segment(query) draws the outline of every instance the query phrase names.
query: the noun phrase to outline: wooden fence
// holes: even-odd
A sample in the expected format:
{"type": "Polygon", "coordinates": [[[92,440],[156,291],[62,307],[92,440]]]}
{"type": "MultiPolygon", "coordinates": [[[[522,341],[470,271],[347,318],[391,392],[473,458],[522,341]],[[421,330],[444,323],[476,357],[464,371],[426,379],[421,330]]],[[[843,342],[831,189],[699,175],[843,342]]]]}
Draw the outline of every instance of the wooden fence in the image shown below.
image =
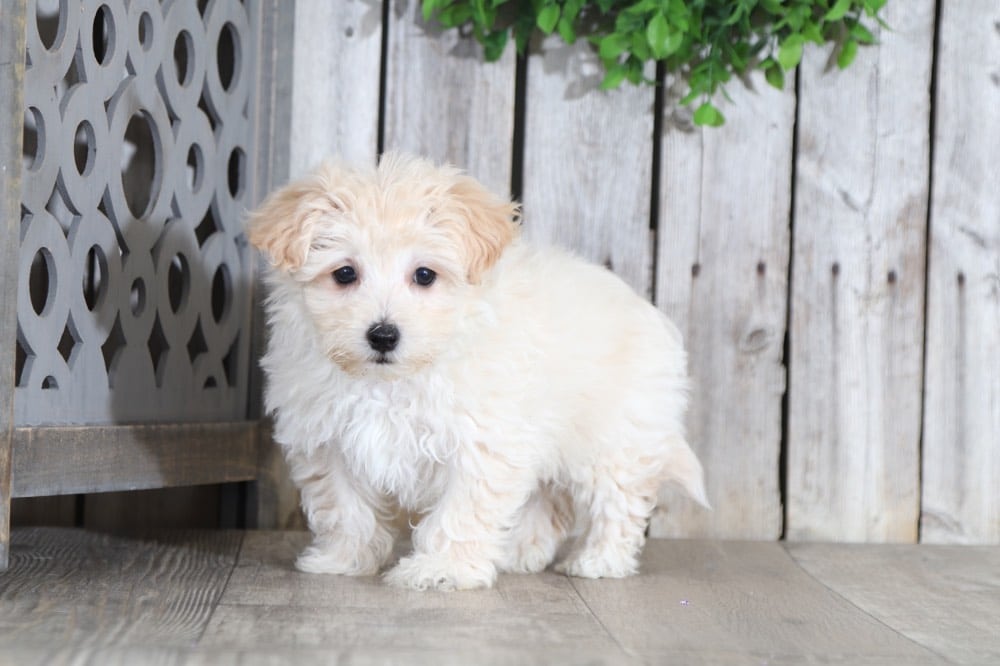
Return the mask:
{"type": "Polygon", "coordinates": [[[695,129],[668,81],[662,96],[652,86],[599,92],[600,68],[586,44],[545,43],[521,63],[510,48],[498,63],[485,64],[475,43],[421,22],[418,2],[298,0],[294,17],[294,73],[291,90],[290,172],[294,177],[330,154],[371,163],[381,149],[401,149],[456,163],[499,191],[513,191],[524,202],[526,235],[574,247],[593,260],[605,263],[675,319],[685,332],[695,389],[689,425],[693,445],[706,465],[712,513],[678,499],[656,515],[653,534],[756,539],[1000,543],[1000,120],[1000,6],[993,0],[889,1],[878,47],[864,50],[846,72],[831,66],[829,51],[812,48],[786,92],[775,91],[756,77],[729,85],[722,129],[695,129]]]}

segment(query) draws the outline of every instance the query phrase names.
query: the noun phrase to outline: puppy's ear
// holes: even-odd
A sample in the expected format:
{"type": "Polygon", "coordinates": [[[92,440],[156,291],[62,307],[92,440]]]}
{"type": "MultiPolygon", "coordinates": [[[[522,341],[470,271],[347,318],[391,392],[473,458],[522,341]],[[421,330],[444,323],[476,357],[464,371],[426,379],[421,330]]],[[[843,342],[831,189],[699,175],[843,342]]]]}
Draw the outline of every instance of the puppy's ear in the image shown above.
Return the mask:
{"type": "Polygon", "coordinates": [[[466,222],[467,228],[463,230],[462,237],[468,259],[470,282],[477,283],[481,277],[499,258],[505,247],[518,236],[520,209],[519,205],[497,196],[469,176],[458,175],[449,190],[449,196],[460,211],[466,222]]]}
{"type": "Polygon", "coordinates": [[[311,244],[316,233],[317,222],[325,215],[344,210],[344,203],[329,190],[332,168],[324,167],[320,172],[284,187],[272,193],[249,217],[247,223],[247,233],[250,244],[265,253],[272,265],[278,269],[288,272],[301,268],[305,264],[311,244]]]}

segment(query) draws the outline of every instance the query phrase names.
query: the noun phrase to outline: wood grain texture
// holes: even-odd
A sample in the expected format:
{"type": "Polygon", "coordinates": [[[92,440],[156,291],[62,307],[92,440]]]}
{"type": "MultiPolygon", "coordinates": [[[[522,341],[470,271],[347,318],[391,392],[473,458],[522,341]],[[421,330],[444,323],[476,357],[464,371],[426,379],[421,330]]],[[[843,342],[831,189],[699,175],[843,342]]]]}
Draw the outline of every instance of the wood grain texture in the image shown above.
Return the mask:
{"type": "Polygon", "coordinates": [[[715,509],[708,513],[671,489],[654,518],[650,534],[658,536],[716,536],[728,538],[775,539],[781,534],[782,512],[778,484],[778,465],[782,432],[781,414],[785,380],[783,345],[785,335],[794,95],[773,90],[759,77],[752,77],[750,90],[736,81],[726,89],[734,101],[723,106],[727,124],[717,129],[695,129],[683,112],[668,101],[661,140],[660,217],[658,228],[656,294],[658,305],[684,333],[693,385],[689,415],[689,440],[705,466],[708,495],[715,509]]]}
{"type": "Polygon", "coordinates": [[[627,651],[644,656],[649,662],[686,663],[689,655],[698,664],[700,653],[728,655],[733,663],[737,658],[790,663],[837,662],[916,663],[937,662],[937,656],[862,613],[801,571],[779,543],[762,543],[653,540],[646,546],[640,575],[623,581],[573,579],[573,586],[603,624],[627,651]]]}
{"type": "Polygon", "coordinates": [[[374,0],[353,0],[346,2],[329,2],[325,0],[298,0],[294,12],[294,55],[290,148],[290,177],[298,177],[325,160],[340,157],[352,163],[373,165],[376,156],[379,115],[379,89],[382,31],[382,3],[374,0]]]}
{"type": "Polygon", "coordinates": [[[890,546],[874,548],[851,545],[789,544],[788,550],[798,563],[815,578],[856,606],[910,639],[959,664],[1000,664],[1000,634],[997,630],[997,621],[1000,616],[1000,552],[997,548],[953,546],[890,546]]]}
{"type": "Polygon", "coordinates": [[[592,47],[583,39],[571,47],[551,38],[534,50],[528,59],[523,178],[524,236],[540,243],[570,248],[589,260],[610,267],[640,294],[648,297],[651,290],[652,249],[650,219],[654,88],[625,85],[614,91],[600,91],[603,69],[592,47]]]}
{"type": "Polygon", "coordinates": [[[15,530],[10,572],[0,577],[0,655],[10,646],[57,646],[156,645],[193,645],[201,635],[233,567],[242,536],[239,532],[161,532],[151,536],[115,536],[75,530],[42,528],[15,530]]]}
{"type": "Polygon", "coordinates": [[[0,571],[4,571],[8,564],[13,437],[14,425],[13,403],[16,356],[18,259],[20,219],[23,120],[24,116],[23,89],[25,41],[25,0],[3,0],[0,4],[0,277],[0,393],[0,571]]]}
{"type": "Polygon", "coordinates": [[[616,651],[617,646],[589,614],[565,577],[550,573],[539,576],[502,576],[495,589],[450,594],[404,591],[389,587],[376,577],[317,576],[298,572],[292,567],[296,556],[310,541],[305,532],[249,532],[247,536],[236,569],[202,642],[206,647],[227,648],[284,644],[305,647],[336,645],[343,649],[427,651],[446,650],[468,655],[474,652],[515,649],[520,653],[546,649],[589,652],[616,651]]]}
{"type": "Polygon", "coordinates": [[[929,174],[930,81],[935,7],[933,0],[886,6],[885,19],[892,29],[878,31],[879,47],[862,48],[850,69],[838,71],[829,49],[808,49],[800,72],[795,221],[791,301],[787,521],[786,536],[792,540],[913,542],[917,540],[923,352],[924,266],[929,174]]]}
{"type": "Polygon", "coordinates": [[[13,497],[126,490],[246,480],[255,478],[257,467],[258,422],[253,421],[229,423],[21,428],[15,429],[13,465],[13,497]]]}
{"type": "MultiPolygon", "coordinates": [[[[330,645],[325,647],[259,646],[248,648],[133,646],[89,647],[16,647],[4,652],[7,663],[18,666],[197,666],[278,666],[308,664],[320,664],[324,666],[384,666],[388,664],[402,664],[418,666],[549,666],[556,664],[563,666],[637,666],[644,663],[619,651],[583,651],[550,649],[532,651],[515,647],[485,650],[467,650],[451,649],[446,646],[431,649],[353,648],[330,645]]],[[[708,664],[746,663],[712,661],[708,664]]]]}
{"type": "Polygon", "coordinates": [[[460,37],[457,30],[442,31],[435,23],[428,24],[422,20],[419,1],[392,0],[390,4],[384,118],[385,150],[401,150],[442,162],[450,162],[464,169],[498,194],[505,195],[510,192],[514,117],[515,57],[513,48],[508,48],[500,60],[494,63],[484,63],[481,47],[470,36],[460,37]]]}
{"type": "Polygon", "coordinates": [[[377,579],[303,574],[293,569],[294,557],[310,540],[306,532],[148,531],[116,535],[44,527],[15,530],[13,569],[0,576],[0,664],[252,664],[305,663],[358,664],[407,663],[446,666],[470,663],[499,664],[802,664],[918,665],[948,663],[994,663],[999,641],[993,630],[1000,600],[1000,548],[795,544],[793,560],[781,543],[653,540],[643,554],[640,575],[625,580],[580,580],[554,575],[500,575],[496,589],[461,593],[405,592],[389,588],[377,579]]]}
{"type": "Polygon", "coordinates": [[[935,107],[935,131],[928,284],[921,539],[928,542],[1000,543],[1000,325],[1000,190],[997,186],[997,173],[1000,168],[1000,125],[993,121],[1000,99],[1000,6],[990,0],[942,3],[939,29],[935,107]]]}

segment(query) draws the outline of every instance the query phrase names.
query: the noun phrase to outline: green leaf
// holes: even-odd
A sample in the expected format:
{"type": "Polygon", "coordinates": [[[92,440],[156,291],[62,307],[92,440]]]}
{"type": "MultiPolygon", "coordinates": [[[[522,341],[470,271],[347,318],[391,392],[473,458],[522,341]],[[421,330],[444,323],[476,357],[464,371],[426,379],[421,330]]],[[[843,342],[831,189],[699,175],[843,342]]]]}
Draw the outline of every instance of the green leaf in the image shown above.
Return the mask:
{"type": "Polygon", "coordinates": [[[685,33],[690,31],[691,13],[691,9],[684,0],[670,0],[668,9],[669,23],[679,31],[685,33]]]}
{"type": "Polygon", "coordinates": [[[583,0],[566,0],[566,1],[562,9],[562,17],[572,22],[577,16],[586,2],[583,0]]]}
{"type": "Polygon", "coordinates": [[[555,28],[560,16],[560,6],[553,4],[545,7],[539,13],[537,17],[537,26],[544,34],[548,35],[552,33],[555,28]]]}
{"type": "Polygon", "coordinates": [[[777,59],[782,68],[787,71],[795,68],[801,60],[803,47],[805,39],[801,34],[794,33],[786,37],[780,46],[777,59]]]}
{"type": "Polygon", "coordinates": [[[425,22],[429,22],[432,16],[440,3],[440,0],[423,0],[422,5],[422,17],[425,22]]]}
{"type": "Polygon", "coordinates": [[[662,59],[669,55],[667,49],[671,32],[669,24],[662,12],[658,12],[649,23],[646,29],[646,38],[653,53],[656,59],[662,59]]]}
{"type": "Polygon", "coordinates": [[[621,55],[629,46],[628,36],[618,33],[614,33],[605,37],[600,40],[599,54],[602,60],[614,59],[621,55]]]}
{"type": "Polygon", "coordinates": [[[845,69],[854,61],[858,48],[858,42],[853,39],[848,39],[841,47],[840,51],[837,58],[837,64],[840,69],[845,69]]]}
{"type": "Polygon", "coordinates": [[[627,74],[627,67],[622,63],[618,63],[608,69],[606,74],[600,85],[601,89],[605,90],[617,88],[625,78],[627,74]]]}
{"type": "Polygon", "coordinates": [[[632,36],[630,47],[631,55],[632,55],[644,61],[655,57],[648,42],[646,35],[642,32],[634,32],[632,36]]]}
{"type": "Polygon", "coordinates": [[[494,62],[500,59],[506,46],[508,39],[508,30],[502,29],[488,34],[481,40],[484,48],[484,57],[489,62],[494,62]]]}
{"type": "Polygon", "coordinates": [[[447,27],[456,27],[461,25],[472,18],[473,14],[472,8],[467,5],[453,5],[441,10],[438,16],[438,21],[447,27]]]}
{"type": "Polygon", "coordinates": [[[838,21],[842,19],[850,8],[852,4],[852,0],[837,0],[823,18],[824,21],[838,21]]]}
{"type": "Polygon", "coordinates": [[[765,79],[771,86],[779,90],[783,90],[785,80],[784,75],[784,71],[778,64],[773,61],[772,60],[770,65],[765,68],[765,79]]]}
{"type": "Polygon", "coordinates": [[[626,61],[626,77],[630,83],[637,85],[641,84],[643,80],[642,61],[639,59],[633,56],[626,61]]]}
{"type": "Polygon", "coordinates": [[[519,54],[525,54],[534,28],[534,22],[529,18],[522,17],[514,23],[513,27],[516,49],[519,54]]]}
{"type": "Polygon", "coordinates": [[[725,121],[724,117],[720,111],[709,102],[704,102],[694,113],[693,119],[696,125],[701,126],[717,127],[722,125],[725,121]]]}
{"type": "Polygon", "coordinates": [[[849,32],[850,36],[862,44],[874,44],[876,41],[874,36],[866,27],[859,23],[856,23],[850,27],[849,32]]]}
{"type": "Polygon", "coordinates": [[[575,43],[577,36],[571,20],[566,19],[565,10],[557,25],[557,30],[563,41],[570,45],[575,43]]]}
{"type": "Polygon", "coordinates": [[[887,0],[863,0],[863,4],[866,14],[870,17],[874,17],[884,6],[887,0]]]}
{"type": "Polygon", "coordinates": [[[819,25],[815,23],[809,23],[803,27],[802,32],[803,37],[808,41],[812,42],[819,45],[823,44],[825,40],[819,25]]]}

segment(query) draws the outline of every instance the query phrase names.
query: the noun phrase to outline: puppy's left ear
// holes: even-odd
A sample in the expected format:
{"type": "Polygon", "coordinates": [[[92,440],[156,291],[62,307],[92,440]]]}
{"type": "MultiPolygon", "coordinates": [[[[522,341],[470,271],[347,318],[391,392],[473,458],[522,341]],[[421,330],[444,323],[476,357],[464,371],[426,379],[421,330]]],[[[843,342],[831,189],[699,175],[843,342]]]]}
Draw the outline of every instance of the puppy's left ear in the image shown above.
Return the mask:
{"type": "Polygon", "coordinates": [[[483,273],[495,264],[504,250],[519,234],[520,206],[496,195],[471,177],[460,174],[449,189],[449,195],[467,223],[462,238],[468,259],[470,282],[478,283],[483,273]]]}

